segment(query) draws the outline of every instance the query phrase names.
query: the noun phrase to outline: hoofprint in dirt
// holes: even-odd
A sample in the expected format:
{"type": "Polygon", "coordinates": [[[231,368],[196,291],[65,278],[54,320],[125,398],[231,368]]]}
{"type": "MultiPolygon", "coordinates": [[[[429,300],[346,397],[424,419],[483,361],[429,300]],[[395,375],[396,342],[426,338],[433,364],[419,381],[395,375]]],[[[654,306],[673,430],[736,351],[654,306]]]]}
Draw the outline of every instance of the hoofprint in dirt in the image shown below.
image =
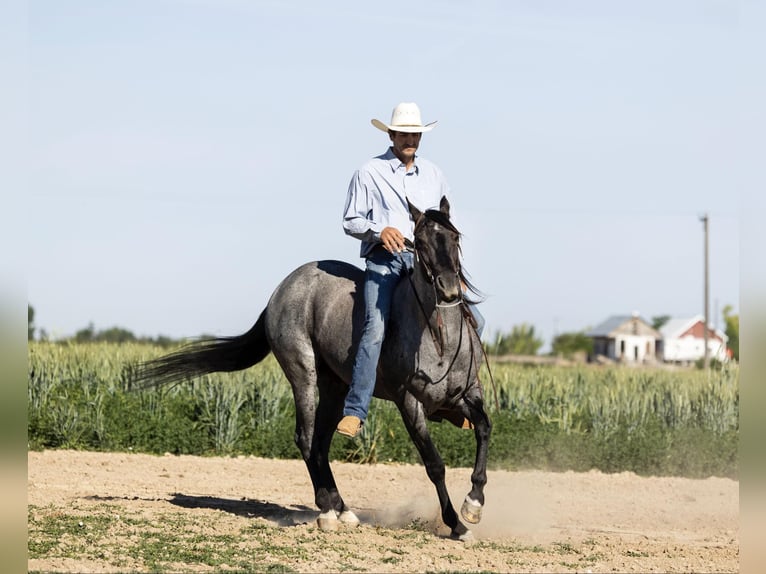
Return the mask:
{"type": "MultiPolygon", "coordinates": [[[[475,541],[467,544],[449,539],[423,467],[416,465],[365,465],[333,463],[347,501],[363,524],[331,533],[318,530],[310,481],[303,462],[244,457],[231,458],[58,451],[28,453],[29,569],[33,571],[79,572],[264,570],[290,572],[362,571],[373,572],[478,571],[616,572],[736,572],[739,568],[739,482],[728,479],[643,478],[632,474],[518,472],[490,471],[486,503],[483,521],[473,527],[475,541]]],[[[470,486],[470,469],[447,469],[450,495],[459,501],[470,486]]]]}

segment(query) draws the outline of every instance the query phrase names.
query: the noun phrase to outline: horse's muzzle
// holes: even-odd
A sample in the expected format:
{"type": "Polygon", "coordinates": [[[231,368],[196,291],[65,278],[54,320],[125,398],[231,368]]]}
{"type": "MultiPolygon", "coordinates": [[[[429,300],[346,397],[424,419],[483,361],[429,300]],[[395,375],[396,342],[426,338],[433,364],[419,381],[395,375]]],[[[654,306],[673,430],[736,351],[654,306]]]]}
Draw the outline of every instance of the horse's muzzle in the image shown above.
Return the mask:
{"type": "Polygon", "coordinates": [[[434,283],[436,290],[438,300],[443,303],[452,303],[458,300],[461,294],[459,282],[456,277],[450,280],[445,280],[443,275],[441,275],[436,277],[434,283]]]}

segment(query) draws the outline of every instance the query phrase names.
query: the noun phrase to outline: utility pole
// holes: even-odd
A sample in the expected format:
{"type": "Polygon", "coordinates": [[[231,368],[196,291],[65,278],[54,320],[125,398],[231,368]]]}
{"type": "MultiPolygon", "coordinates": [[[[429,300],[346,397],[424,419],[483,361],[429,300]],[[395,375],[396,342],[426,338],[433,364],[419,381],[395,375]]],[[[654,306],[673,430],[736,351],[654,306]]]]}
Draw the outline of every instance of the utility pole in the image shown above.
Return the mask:
{"type": "Polygon", "coordinates": [[[709,217],[707,213],[700,217],[703,224],[704,236],[704,367],[707,371],[710,362],[709,343],[709,289],[709,217]]]}

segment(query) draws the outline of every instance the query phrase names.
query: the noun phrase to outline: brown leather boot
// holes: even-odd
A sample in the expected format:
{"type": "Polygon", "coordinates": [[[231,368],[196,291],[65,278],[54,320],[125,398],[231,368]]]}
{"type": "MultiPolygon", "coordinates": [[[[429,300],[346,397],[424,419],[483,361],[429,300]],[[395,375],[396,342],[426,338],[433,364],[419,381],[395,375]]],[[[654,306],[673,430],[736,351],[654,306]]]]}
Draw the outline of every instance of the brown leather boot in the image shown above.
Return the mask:
{"type": "Polygon", "coordinates": [[[340,434],[352,438],[356,436],[361,430],[363,423],[360,418],[352,415],[347,415],[341,420],[337,426],[336,431],[340,434]]]}

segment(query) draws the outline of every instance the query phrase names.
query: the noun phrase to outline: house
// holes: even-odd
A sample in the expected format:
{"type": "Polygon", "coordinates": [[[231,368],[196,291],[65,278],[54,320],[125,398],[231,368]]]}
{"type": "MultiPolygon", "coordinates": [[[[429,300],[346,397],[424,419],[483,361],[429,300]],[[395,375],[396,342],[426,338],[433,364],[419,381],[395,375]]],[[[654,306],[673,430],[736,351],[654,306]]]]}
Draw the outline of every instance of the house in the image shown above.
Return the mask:
{"type": "Polygon", "coordinates": [[[593,340],[593,351],[595,356],[600,355],[616,361],[627,363],[636,363],[653,362],[657,360],[656,351],[661,334],[648,322],[636,313],[629,315],[612,316],[585,334],[593,340]]]}
{"type": "MultiPolygon", "coordinates": [[[[704,358],[705,345],[704,340],[705,329],[704,317],[699,315],[688,318],[671,319],[661,327],[662,342],[659,352],[661,359],[666,362],[683,363],[690,363],[704,358]]],[[[728,337],[721,331],[708,326],[708,341],[709,357],[722,362],[728,360],[727,349],[728,337]]]]}

